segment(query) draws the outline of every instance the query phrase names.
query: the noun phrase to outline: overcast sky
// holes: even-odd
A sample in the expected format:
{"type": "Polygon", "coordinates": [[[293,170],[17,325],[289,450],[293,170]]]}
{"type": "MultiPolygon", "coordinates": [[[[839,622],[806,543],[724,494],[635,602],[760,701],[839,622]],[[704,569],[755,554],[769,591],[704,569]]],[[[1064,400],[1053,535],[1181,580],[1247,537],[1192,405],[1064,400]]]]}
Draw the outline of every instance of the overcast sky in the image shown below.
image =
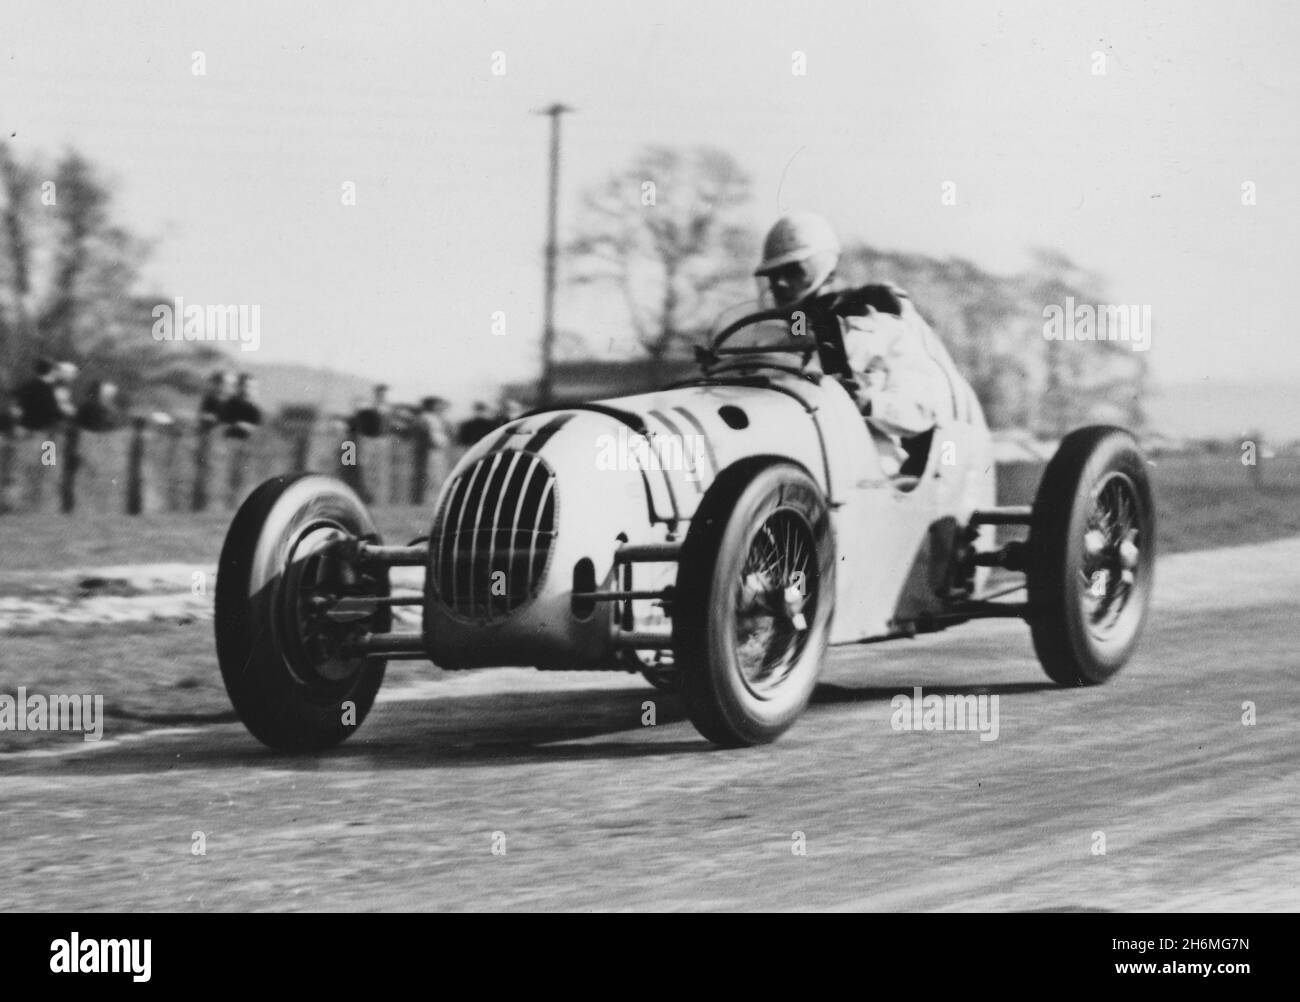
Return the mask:
{"type": "MultiPolygon", "coordinates": [[[[309,361],[391,381],[400,393],[439,392],[461,402],[493,381],[533,375],[541,313],[548,123],[531,112],[558,99],[578,109],[566,118],[561,220],[580,189],[625,163],[643,143],[713,144],[727,148],[756,179],[752,222],[761,229],[786,208],[824,212],[846,238],[937,255],[962,255],[996,271],[1016,270],[1032,245],[1056,246],[1109,279],[1110,302],[1151,305],[1155,380],[1300,378],[1292,292],[1300,276],[1300,203],[1293,177],[1300,158],[1300,17],[1289,3],[859,3],[678,2],[628,3],[23,3],[7,0],[0,9],[0,124],[21,156],[79,148],[116,179],[121,221],[159,241],[148,271],[155,287],[195,302],[261,305],[261,359],[309,361]],[[492,335],[492,313],[506,313],[507,336],[492,335]],[[957,205],[941,205],[942,184],[956,183],[957,205]],[[356,183],[356,206],[342,205],[342,182],[356,183]],[[1257,205],[1242,205],[1242,183],[1254,182],[1257,205]],[[792,73],[794,52],[805,53],[806,75],[792,73]],[[505,54],[505,75],[492,74],[494,52],[505,54]],[[205,75],[193,74],[194,52],[203,53],[205,75]]],[[[583,331],[598,349],[621,334],[616,317],[579,316],[566,296],[559,323],[583,331]]]]}

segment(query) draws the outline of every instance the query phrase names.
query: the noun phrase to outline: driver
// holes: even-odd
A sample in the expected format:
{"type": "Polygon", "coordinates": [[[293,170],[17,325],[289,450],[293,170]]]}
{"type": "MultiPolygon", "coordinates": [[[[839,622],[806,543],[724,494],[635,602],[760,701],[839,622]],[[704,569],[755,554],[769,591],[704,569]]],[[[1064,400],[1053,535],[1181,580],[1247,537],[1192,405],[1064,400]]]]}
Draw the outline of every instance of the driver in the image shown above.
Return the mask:
{"type": "MultiPolygon", "coordinates": [[[[859,386],[854,392],[857,404],[869,424],[887,435],[908,440],[935,428],[940,415],[953,411],[953,391],[946,369],[952,364],[942,345],[903,291],[891,286],[880,286],[879,306],[864,306],[864,315],[839,318],[848,365],[859,386]]],[[[764,240],[763,259],[754,274],[766,278],[777,306],[791,306],[818,293],[839,290],[835,272],[840,258],[840,243],[828,222],[816,214],[799,212],[784,216],[773,225],[764,240]]]]}

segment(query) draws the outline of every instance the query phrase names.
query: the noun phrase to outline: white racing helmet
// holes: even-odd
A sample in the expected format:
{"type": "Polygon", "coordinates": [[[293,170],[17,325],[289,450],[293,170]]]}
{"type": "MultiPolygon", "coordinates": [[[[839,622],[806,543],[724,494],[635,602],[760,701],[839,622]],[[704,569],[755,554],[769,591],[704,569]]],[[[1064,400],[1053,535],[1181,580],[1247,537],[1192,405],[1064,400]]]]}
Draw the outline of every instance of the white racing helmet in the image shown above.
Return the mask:
{"type": "Polygon", "coordinates": [[[782,217],[769,230],[763,244],[763,259],[754,272],[755,276],[765,276],[782,267],[797,262],[804,262],[805,270],[810,277],[809,289],[815,289],[824,283],[838,263],[841,245],[833,229],[825,219],[815,213],[797,212],[782,217]]]}

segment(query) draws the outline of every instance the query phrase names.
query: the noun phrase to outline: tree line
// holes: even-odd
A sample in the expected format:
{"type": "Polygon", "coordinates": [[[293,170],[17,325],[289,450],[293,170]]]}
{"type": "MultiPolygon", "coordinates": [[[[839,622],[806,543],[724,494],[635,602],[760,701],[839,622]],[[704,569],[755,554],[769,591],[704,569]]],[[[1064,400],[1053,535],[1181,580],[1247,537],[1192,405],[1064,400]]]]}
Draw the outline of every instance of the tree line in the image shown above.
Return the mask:
{"type": "MultiPolygon", "coordinates": [[[[982,401],[990,426],[1026,428],[1053,438],[1081,424],[1104,420],[1140,429],[1144,422],[1142,403],[1147,377],[1145,356],[1123,341],[1098,341],[1085,345],[1049,341],[1044,335],[1044,310],[1068,302],[1096,304],[1106,302],[1105,281],[1056,250],[1034,249],[1029,267],[1019,274],[998,275],[960,257],[939,258],[858,244],[845,246],[838,276],[849,285],[888,281],[904,288],[943,341],[982,401]]],[[[569,245],[569,282],[577,288],[606,288],[622,298],[637,349],[656,361],[688,357],[721,310],[757,295],[752,273],[759,239],[750,224],[753,180],[726,151],[705,147],[685,151],[656,145],[642,150],[631,162],[581,194],[575,236],[569,245]]]]}
{"type": "MultiPolygon", "coordinates": [[[[72,150],[55,160],[20,159],[0,140],[0,412],[12,406],[18,388],[55,364],[81,373],[91,399],[109,383],[123,409],[162,390],[196,396],[221,353],[203,342],[175,342],[162,351],[149,333],[151,306],[170,297],[140,294],[140,271],[152,245],[114,219],[111,184],[85,157],[72,150]]],[[[758,236],[751,223],[752,178],[728,152],[707,146],[686,150],[654,145],[582,195],[563,263],[571,286],[602,289],[621,297],[638,353],[653,360],[687,358],[719,312],[753,296],[758,236]]],[[[945,258],[858,245],[846,247],[839,270],[845,282],[891,281],[905,289],[945,343],[980,397],[993,427],[1023,427],[1050,436],[1099,418],[1141,428],[1146,358],[1122,342],[1099,341],[1085,348],[1044,338],[1044,307],[1065,302],[1100,303],[1106,299],[1103,279],[1055,251],[1037,250],[1023,273],[1000,276],[962,258],[945,258]]],[[[569,342],[583,352],[583,338],[569,333],[569,342]]]]}

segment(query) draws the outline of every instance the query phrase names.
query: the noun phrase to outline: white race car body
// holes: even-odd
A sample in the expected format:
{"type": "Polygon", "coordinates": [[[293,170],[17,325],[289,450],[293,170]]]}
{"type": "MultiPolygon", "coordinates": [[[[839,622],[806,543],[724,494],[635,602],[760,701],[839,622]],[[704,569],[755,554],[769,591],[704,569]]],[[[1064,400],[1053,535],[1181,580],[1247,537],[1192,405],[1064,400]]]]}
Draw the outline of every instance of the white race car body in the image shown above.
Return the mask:
{"type": "Polygon", "coordinates": [[[245,500],[229,529],[220,560],[215,620],[218,660],[231,702],[250,732],[274,749],[319,751],[347,739],[374,703],[388,659],[429,659],[446,669],[498,666],[639,671],[655,688],[675,693],[701,736],[730,748],[774,741],[792,725],[812,698],[828,645],[909,636],[984,617],[1026,620],[1041,664],[1052,681],[1067,686],[1104,683],[1129,661],[1143,629],[1154,574],[1155,516],[1146,460],[1131,433],[1096,425],[1071,431],[1045,469],[1032,506],[997,506],[990,438],[976,397],[939,346],[925,349],[945,372],[948,388],[932,430],[900,443],[872,429],[856,409],[862,388],[847,360],[838,320],[871,309],[900,309],[890,287],[867,286],[739,316],[697,352],[704,375],[661,391],[546,410],[512,421],[468,451],[438,494],[429,541],[389,547],[356,491],[335,478],[302,472],[268,479],[245,500]],[[423,595],[393,594],[388,573],[394,567],[424,567],[423,595]],[[1023,583],[986,595],[982,579],[993,567],[1024,575],[1023,583]],[[420,632],[393,630],[395,606],[423,606],[420,632]],[[988,548],[997,526],[1025,528],[1029,536],[988,548]]]}
{"type": "Polygon", "coordinates": [[[795,463],[812,477],[830,503],[838,562],[832,644],[907,634],[940,608],[958,537],[974,510],[993,506],[995,489],[989,436],[978,402],[967,383],[952,371],[952,406],[937,426],[920,477],[890,476],[880,456],[889,445],[872,434],[846,390],[833,378],[754,363],[740,365],[676,388],[524,416],[490,435],[463,457],[437,499],[427,575],[424,635],[428,656],[444,667],[511,665],[601,668],[626,667],[625,650],[650,648],[667,635],[671,603],[653,595],[673,585],[677,566],[671,555],[687,531],[694,511],[721,473],[737,464],[765,459],[795,463]],[[574,593],[621,591],[652,596],[576,603],[574,593]]]}
{"type": "Polygon", "coordinates": [[[1010,616],[1027,622],[1043,670],[1059,685],[1097,685],[1118,673],[1137,646],[1152,590],[1156,528],[1147,461],[1130,432],[1102,425],[1070,431],[1045,469],[1033,505],[997,507],[989,433],[975,395],[940,347],[927,348],[949,382],[934,429],[900,443],[873,429],[857,412],[862,388],[846,358],[838,321],[866,309],[900,309],[889,286],[863,286],[777,309],[744,313],[697,351],[703,376],[657,392],[549,409],[514,420],[469,450],[438,495],[428,541],[386,547],[364,503],[346,483],[308,472],[270,478],[245,500],[225,536],[216,601],[217,660],[234,709],[256,738],[279,750],[319,750],[345,740],[373,705],[388,659],[428,659],[449,669],[506,665],[639,671],[655,688],[674,692],[701,736],[729,748],[776,741],[809,705],[828,645],[909,636],[975,620],[1010,616]],[[424,595],[392,594],[389,572],[394,567],[423,567],[424,595]],[[985,595],[982,578],[994,568],[1024,575],[1023,583],[985,595]],[[421,632],[393,629],[394,607],[422,605],[421,632]],[[1021,526],[1029,535],[989,548],[996,526],[1021,526]]]}

